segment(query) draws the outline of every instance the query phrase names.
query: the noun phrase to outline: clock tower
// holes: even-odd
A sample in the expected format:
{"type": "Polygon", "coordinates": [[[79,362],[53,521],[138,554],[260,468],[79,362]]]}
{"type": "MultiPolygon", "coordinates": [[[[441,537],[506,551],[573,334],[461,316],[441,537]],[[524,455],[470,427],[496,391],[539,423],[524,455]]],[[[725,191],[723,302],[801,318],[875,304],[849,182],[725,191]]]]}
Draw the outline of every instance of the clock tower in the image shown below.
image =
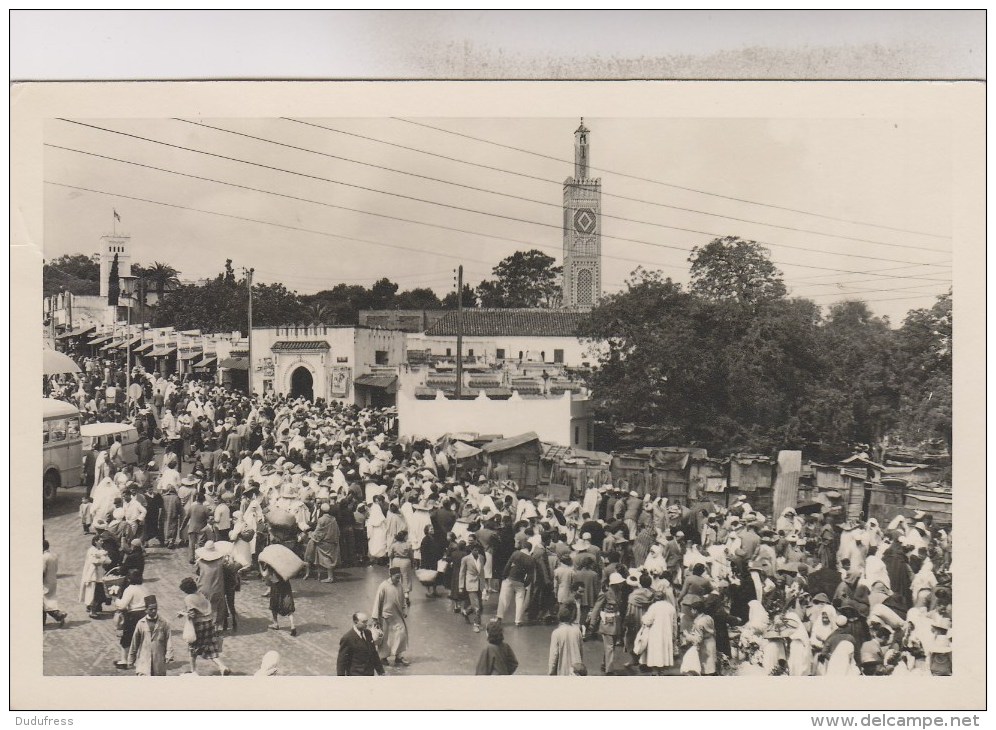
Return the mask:
{"type": "Polygon", "coordinates": [[[583,120],[574,134],[574,176],[565,180],[563,198],[564,217],[563,242],[563,306],[571,308],[591,308],[599,299],[601,292],[601,179],[590,177],[590,131],[585,126],[583,120]]]}

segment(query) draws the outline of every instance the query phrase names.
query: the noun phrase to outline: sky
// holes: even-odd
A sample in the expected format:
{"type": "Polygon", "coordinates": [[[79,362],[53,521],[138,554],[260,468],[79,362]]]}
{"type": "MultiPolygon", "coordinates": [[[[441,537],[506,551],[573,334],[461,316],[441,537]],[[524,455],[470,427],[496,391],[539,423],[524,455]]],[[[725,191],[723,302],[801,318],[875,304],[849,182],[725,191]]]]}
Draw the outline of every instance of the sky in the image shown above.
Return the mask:
{"type": "MultiPolygon", "coordinates": [[[[254,267],[256,282],[280,282],[301,293],[313,293],[342,282],[368,285],[386,275],[403,290],[426,285],[442,296],[454,288],[454,268],[463,263],[466,283],[477,285],[498,261],[518,250],[538,249],[561,260],[563,180],[573,173],[573,135],[578,117],[555,118],[122,119],[48,120],[45,129],[45,257],[94,252],[120,215],[117,231],[130,234],[133,262],[169,262],[187,280],[215,276],[230,257],[235,267],[254,267]]],[[[689,251],[719,236],[734,235],[758,241],[768,249],[791,293],[828,306],[845,298],[864,298],[875,312],[899,324],[909,309],[927,307],[951,285],[951,177],[948,130],[939,120],[919,119],[666,119],[588,118],[593,175],[602,178],[602,244],[604,293],[618,292],[637,265],[687,283],[689,251]]]]}

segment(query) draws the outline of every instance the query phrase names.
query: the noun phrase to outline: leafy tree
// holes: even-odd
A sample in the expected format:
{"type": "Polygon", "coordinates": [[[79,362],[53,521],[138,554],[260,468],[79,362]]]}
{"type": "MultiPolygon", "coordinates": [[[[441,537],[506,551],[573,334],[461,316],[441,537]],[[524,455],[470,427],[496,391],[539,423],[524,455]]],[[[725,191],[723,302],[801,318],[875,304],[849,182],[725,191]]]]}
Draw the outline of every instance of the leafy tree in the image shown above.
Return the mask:
{"type": "MultiPolygon", "coordinates": [[[[296,292],[290,291],[280,282],[270,284],[253,284],[253,326],[278,326],[301,321],[305,308],[296,292]]],[[[246,310],[248,305],[247,296],[239,297],[245,304],[246,310]]],[[[244,292],[246,287],[240,285],[239,289],[244,292]]]]}
{"type": "Polygon", "coordinates": [[[118,306],[120,290],[119,267],[119,258],[117,253],[115,253],[111,265],[108,276],[108,306],[118,306]]]}
{"type": "Polygon", "coordinates": [[[781,298],[787,293],[781,274],[770,260],[767,250],[755,241],[744,240],[735,236],[726,236],[714,240],[702,247],[694,247],[688,260],[691,264],[691,291],[707,299],[718,301],[733,300],[749,305],[781,298]]]}
{"type": "MultiPolygon", "coordinates": [[[[465,308],[472,308],[477,307],[479,303],[477,295],[474,289],[467,284],[463,284],[462,303],[465,308]]],[[[443,299],[441,305],[443,309],[458,309],[457,293],[451,290],[443,299]]]]}
{"type": "Polygon", "coordinates": [[[492,270],[495,279],[482,281],[477,288],[477,294],[482,307],[497,308],[517,308],[552,307],[558,305],[561,289],[562,267],[553,265],[556,260],[538,250],[534,249],[526,252],[519,251],[501,261],[492,270]]]}
{"type": "Polygon", "coordinates": [[[898,368],[901,385],[899,427],[897,437],[911,446],[940,441],[950,450],[953,446],[952,419],[952,295],[950,291],[938,297],[932,308],[910,311],[897,333],[898,368]]]}
{"type": "Polygon", "coordinates": [[[66,254],[43,264],[43,295],[47,297],[65,291],[71,292],[76,295],[98,295],[100,290],[100,271],[99,262],[92,257],[81,254],[66,254]]]}
{"type": "Polygon", "coordinates": [[[402,292],[394,297],[393,308],[398,309],[439,309],[442,305],[436,293],[431,288],[416,288],[402,292]]]}

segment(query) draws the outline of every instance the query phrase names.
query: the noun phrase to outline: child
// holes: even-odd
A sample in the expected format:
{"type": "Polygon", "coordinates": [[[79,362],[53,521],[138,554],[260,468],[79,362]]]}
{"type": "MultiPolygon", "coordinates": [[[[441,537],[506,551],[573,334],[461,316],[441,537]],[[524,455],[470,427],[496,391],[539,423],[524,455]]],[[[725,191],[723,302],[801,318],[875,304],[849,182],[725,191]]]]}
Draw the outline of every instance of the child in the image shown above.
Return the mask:
{"type": "Polygon", "coordinates": [[[94,510],[93,501],[89,496],[83,496],[79,509],[79,514],[83,530],[83,534],[91,534],[91,528],[93,521],[93,514],[94,510]]]}

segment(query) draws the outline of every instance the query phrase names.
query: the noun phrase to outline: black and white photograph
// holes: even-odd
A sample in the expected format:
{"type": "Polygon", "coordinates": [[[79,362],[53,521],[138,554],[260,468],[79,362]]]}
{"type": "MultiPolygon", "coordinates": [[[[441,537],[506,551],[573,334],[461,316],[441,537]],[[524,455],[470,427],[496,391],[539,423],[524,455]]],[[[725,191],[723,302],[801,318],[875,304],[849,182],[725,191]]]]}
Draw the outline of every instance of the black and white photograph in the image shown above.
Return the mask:
{"type": "MultiPolygon", "coordinates": [[[[34,85],[11,134],[30,148],[32,167],[13,165],[12,261],[25,278],[11,324],[30,348],[12,403],[40,403],[42,449],[27,437],[11,507],[11,563],[31,565],[41,537],[42,624],[11,618],[39,672],[38,691],[87,679],[95,707],[116,707],[123,687],[177,686],[246,708],[365,706],[366,677],[397,704],[464,708],[472,690],[490,709],[510,687],[578,699],[575,708],[618,706],[730,709],[754,702],[757,709],[876,706],[916,691],[911,705],[957,707],[952,682],[977,689],[985,580],[981,432],[983,374],[965,369],[964,354],[981,352],[983,242],[977,170],[966,163],[984,137],[970,120],[979,98],[956,84],[923,88],[890,84],[442,83],[234,83],[77,85],[54,104],[34,85]]],[[[31,571],[13,600],[26,604],[31,571]]]]}
{"type": "Polygon", "coordinates": [[[622,119],[54,119],[45,128],[44,398],[45,673],[59,675],[275,675],[426,674],[834,676],[953,675],[952,386],[951,193],[943,127],[928,120],[622,119]]]}

